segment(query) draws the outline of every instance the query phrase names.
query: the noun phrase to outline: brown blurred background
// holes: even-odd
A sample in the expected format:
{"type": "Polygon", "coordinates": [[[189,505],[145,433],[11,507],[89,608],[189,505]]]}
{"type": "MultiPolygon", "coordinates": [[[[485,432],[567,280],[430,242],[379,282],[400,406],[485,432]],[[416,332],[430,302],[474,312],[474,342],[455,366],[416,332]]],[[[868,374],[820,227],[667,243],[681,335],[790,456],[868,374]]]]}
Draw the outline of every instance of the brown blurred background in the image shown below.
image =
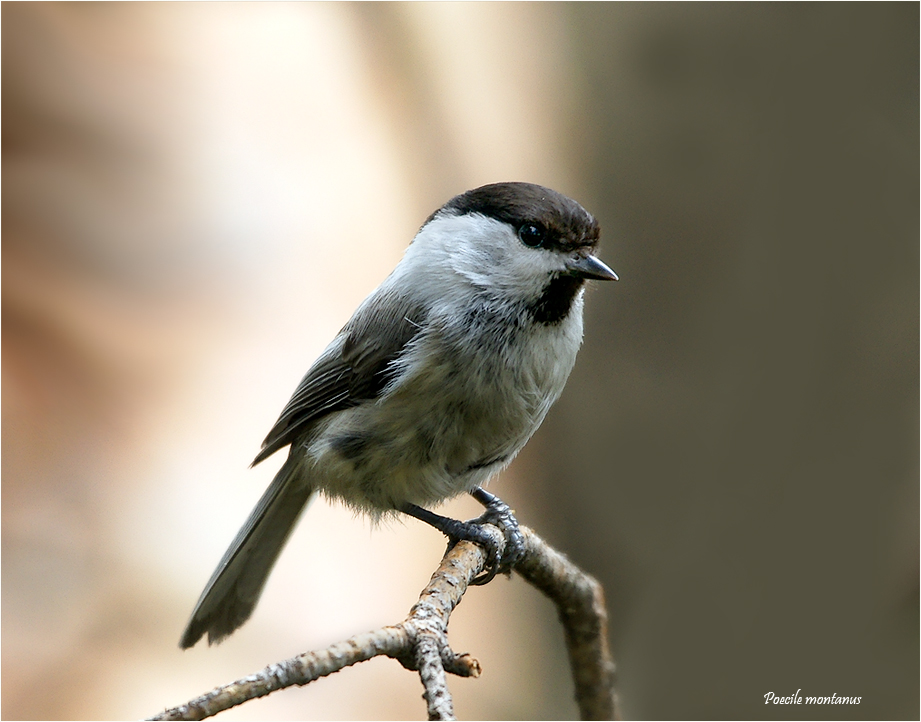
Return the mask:
{"type": "MultiPolygon", "coordinates": [[[[326,502],[314,503],[286,551],[251,622],[220,647],[178,651],[179,632],[213,567],[282,459],[246,468],[299,378],[363,297],[385,277],[426,215],[457,192],[492,181],[528,179],[579,198],[603,223],[602,255],[623,280],[589,290],[585,344],[565,395],[519,460],[491,486],[532,526],[606,584],[623,713],[629,718],[918,718],[919,8],[917,4],[2,4],[3,268],[2,716],[9,719],[140,718],[275,661],[404,617],[444,549],[438,534],[412,521],[379,529],[326,502]],[[765,707],[764,694],[860,695],[857,707],[765,707]]],[[[549,604],[516,578],[470,591],[452,621],[452,643],[482,660],[482,678],[451,681],[460,718],[570,718],[576,714],[559,628],[549,604]]],[[[391,661],[378,659],[299,690],[286,691],[226,714],[227,719],[422,719],[419,681],[391,661]]],[[[463,498],[442,508],[465,519],[478,510],[463,498]]]]}

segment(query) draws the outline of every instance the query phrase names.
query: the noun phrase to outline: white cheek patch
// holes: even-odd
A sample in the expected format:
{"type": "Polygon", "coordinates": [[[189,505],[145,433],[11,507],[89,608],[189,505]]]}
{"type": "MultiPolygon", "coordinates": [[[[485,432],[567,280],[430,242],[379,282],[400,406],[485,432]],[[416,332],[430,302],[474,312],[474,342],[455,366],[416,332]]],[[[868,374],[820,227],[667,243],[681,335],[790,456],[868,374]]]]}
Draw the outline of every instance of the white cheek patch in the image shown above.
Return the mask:
{"type": "Polygon", "coordinates": [[[433,299],[461,291],[460,286],[471,285],[492,294],[503,294],[507,300],[532,298],[540,293],[553,273],[565,271],[565,258],[560,254],[544,249],[527,247],[519,240],[516,230],[504,222],[476,213],[438,217],[429,222],[417,235],[405,256],[406,272],[426,286],[433,299]]]}

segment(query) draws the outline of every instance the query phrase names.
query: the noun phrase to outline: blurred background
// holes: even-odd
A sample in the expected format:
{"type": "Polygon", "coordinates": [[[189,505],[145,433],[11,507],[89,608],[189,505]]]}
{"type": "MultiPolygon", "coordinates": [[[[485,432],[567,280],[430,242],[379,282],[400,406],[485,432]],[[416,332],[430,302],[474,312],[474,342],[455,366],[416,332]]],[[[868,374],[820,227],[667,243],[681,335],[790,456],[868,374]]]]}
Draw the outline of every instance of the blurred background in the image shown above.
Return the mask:
{"type": "MultiPolygon", "coordinates": [[[[358,304],[391,270],[424,218],[451,196],[484,183],[517,179],[545,184],[576,198],[601,220],[603,257],[622,281],[588,290],[585,344],[565,394],[519,459],[490,486],[532,527],[606,585],[623,715],[629,718],[917,718],[919,714],[919,172],[919,8],[917,4],[232,4],[2,4],[3,264],[2,717],[26,719],[141,718],[276,661],[403,618],[444,551],[441,536],[413,520],[377,528],[339,507],[315,501],[287,548],[251,621],[220,647],[179,652],[178,638],[204,583],[282,459],[246,468],[299,379],[358,304]],[[860,695],[859,706],[765,707],[764,694],[791,695],[860,695]]],[[[450,681],[459,718],[573,718],[576,714],[562,638],[552,607],[518,578],[468,592],[451,623],[452,645],[481,659],[481,679],[450,681]]],[[[423,719],[419,680],[391,660],[376,659],[302,689],[288,690],[229,712],[226,719],[423,719]]],[[[463,519],[479,513],[473,500],[459,498],[441,510],[463,519]]]]}

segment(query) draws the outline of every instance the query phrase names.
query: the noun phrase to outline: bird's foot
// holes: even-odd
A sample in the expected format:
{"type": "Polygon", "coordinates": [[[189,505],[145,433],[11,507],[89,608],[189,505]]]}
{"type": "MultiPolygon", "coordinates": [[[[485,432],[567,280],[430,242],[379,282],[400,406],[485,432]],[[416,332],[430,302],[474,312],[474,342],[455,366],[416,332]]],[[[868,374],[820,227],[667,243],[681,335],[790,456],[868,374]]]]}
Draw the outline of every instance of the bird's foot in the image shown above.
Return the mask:
{"type": "Polygon", "coordinates": [[[509,574],[514,566],[524,555],[524,539],[511,509],[502,500],[479,487],[470,494],[487,508],[480,517],[466,521],[461,521],[442,516],[412,504],[406,504],[400,509],[405,513],[429,524],[448,536],[448,551],[460,541],[470,541],[482,547],[486,553],[485,571],[470,582],[473,585],[483,585],[492,580],[498,573],[509,574]],[[495,526],[502,532],[504,544],[498,541],[495,535],[484,528],[486,524],[495,526]]]}
{"type": "Polygon", "coordinates": [[[520,531],[518,523],[511,508],[499,498],[478,486],[471,494],[478,501],[486,507],[485,512],[478,518],[464,522],[482,530],[483,524],[491,524],[500,529],[506,542],[500,560],[498,556],[498,551],[493,548],[493,564],[487,563],[485,572],[472,580],[470,584],[479,585],[489,583],[499,572],[508,575],[524,554],[524,538],[520,531]]]}

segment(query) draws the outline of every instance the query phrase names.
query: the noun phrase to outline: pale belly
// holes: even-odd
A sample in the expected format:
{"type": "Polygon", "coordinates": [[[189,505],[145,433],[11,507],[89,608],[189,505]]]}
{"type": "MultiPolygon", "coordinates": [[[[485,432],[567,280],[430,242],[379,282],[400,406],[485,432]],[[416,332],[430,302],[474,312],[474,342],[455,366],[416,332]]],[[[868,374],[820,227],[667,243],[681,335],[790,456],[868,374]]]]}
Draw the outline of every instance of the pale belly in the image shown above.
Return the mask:
{"type": "Polygon", "coordinates": [[[575,359],[581,328],[581,318],[576,329],[550,329],[560,338],[557,345],[540,345],[546,352],[538,354],[512,347],[498,354],[491,350],[467,356],[438,352],[420,343],[404,363],[414,372],[403,375],[379,400],[332,414],[307,445],[306,472],[321,491],[359,509],[379,514],[409,503],[429,507],[483,484],[509,463],[536,430],[562,391],[575,359]],[[574,343],[570,335],[579,334],[574,343]]]}

